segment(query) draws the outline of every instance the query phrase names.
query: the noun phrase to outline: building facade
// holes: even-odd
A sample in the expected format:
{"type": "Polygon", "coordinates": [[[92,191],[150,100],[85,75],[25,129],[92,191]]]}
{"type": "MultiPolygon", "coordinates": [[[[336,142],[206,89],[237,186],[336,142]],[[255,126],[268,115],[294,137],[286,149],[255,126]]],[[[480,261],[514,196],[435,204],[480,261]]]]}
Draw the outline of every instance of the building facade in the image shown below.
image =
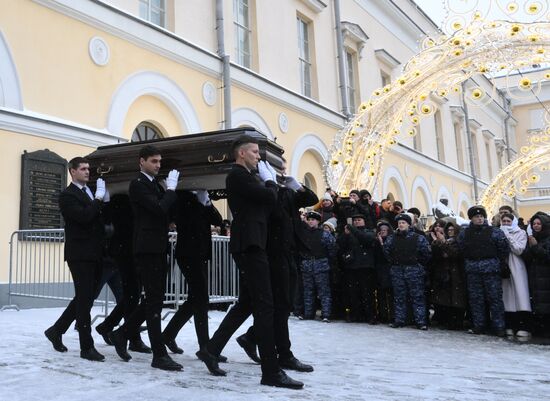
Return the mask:
{"type": "MultiPolygon", "coordinates": [[[[418,52],[421,39],[438,28],[411,0],[217,0],[5,0],[0,18],[0,147],[5,150],[1,161],[4,189],[0,194],[0,256],[0,284],[8,281],[8,237],[21,226],[22,155],[47,149],[65,160],[92,152],[97,146],[244,126],[253,126],[284,147],[290,174],[303,181],[321,196],[325,190],[323,167],[333,137],[370,93],[397,78],[406,61],[418,52]]],[[[449,199],[449,206],[462,215],[475,202],[474,175],[481,191],[518,150],[514,139],[506,140],[506,123],[510,137],[533,128],[522,125],[532,106],[514,103],[510,112],[505,97],[497,94],[487,107],[466,110],[458,94],[441,101],[437,113],[420,123],[420,133],[414,137],[403,136],[387,157],[374,198],[389,197],[403,202],[406,207],[417,206],[427,217],[434,202],[443,197],[449,199]],[[468,141],[467,123],[472,141],[468,141]]],[[[481,75],[465,85],[481,85],[492,93],[491,83],[481,75]]]]}

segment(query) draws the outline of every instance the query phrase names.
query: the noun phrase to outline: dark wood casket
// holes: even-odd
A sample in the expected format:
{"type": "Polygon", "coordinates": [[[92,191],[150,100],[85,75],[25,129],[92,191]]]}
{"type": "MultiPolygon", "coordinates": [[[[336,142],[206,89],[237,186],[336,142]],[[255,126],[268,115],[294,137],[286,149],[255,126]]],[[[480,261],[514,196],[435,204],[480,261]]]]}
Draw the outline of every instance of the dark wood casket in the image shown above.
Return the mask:
{"type": "Polygon", "coordinates": [[[264,134],[250,127],[242,128],[185,135],[161,139],[105,146],[100,147],[86,157],[90,163],[90,181],[94,182],[99,177],[104,178],[111,193],[123,193],[127,192],[129,182],[136,177],[139,170],[139,152],[142,146],[149,144],[159,147],[162,157],[161,168],[158,178],[165,178],[170,170],[175,169],[180,171],[178,189],[207,189],[216,197],[224,197],[225,179],[234,161],[231,151],[232,142],[241,135],[246,134],[258,139],[262,160],[267,160],[281,174],[283,167],[282,155],[284,151],[281,146],[267,138],[264,134]]]}

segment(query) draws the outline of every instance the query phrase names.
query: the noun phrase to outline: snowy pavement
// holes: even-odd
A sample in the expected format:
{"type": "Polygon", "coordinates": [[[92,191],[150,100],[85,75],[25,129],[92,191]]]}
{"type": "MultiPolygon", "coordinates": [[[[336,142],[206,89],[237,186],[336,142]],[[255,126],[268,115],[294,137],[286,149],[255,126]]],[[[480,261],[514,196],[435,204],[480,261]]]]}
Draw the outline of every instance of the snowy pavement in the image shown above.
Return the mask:
{"type": "MultiPolygon", "coordinates": [[[[229,371],[228,377],[212,377],[194,354],[197,348],[193,324],[186,325],[176,340],[186,353],[172,357],[184,365],[184,372],[165,372],[150,367],[150,356],[131,352],[133,359],[128,363],[120,361],[113,347],[108,347],[94,330],[96,348],[107,357],[103,363],[85,361],[79,357],[77,333],[72,329],[62,338],[70,352],[62,354],[53,350],[43,333],[58,317],[63,309],[32,309],[0,312],[0,400],[18,401],[41,400],[194,400],[411,400],[548,400],[550,391],[550,346],[518,344],[488,336],[474,336],[463,333],[435,330],[424,332],[413,329],[392,329],[382,325],[373,326],[335,322],[329,324],[313,321],[290,320],[291,339],[296,356],[316,367],[313,373],[288,372],[291,377],[306,382],[303,390],[278,389],[260,385],[260,367],[250,361],[232,338],[223,353],[230,361],[221,367],[229,371]]],[[[221,312],[210,312],[210,329],[212,334],[225,314],[221,312]]],[[[238,333],[244,332],[248,326],[244,325],[238,333]]]]}

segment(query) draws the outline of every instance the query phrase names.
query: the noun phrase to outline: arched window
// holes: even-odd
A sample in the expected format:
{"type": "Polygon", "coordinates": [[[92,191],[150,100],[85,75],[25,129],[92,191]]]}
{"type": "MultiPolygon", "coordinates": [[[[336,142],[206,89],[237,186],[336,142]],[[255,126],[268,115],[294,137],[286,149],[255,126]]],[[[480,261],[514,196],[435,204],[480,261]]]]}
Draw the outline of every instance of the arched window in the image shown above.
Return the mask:
{"type": "Polygon", "coordinates": [[[317,185],[316,181],[314,177],[311,173],[305,173],[303,181],[305,186],[310,189],[314,192],[316,193],[317,191],[317,185]]]}
{"type": "Polygon", "coordinates": [[[132,135],[131,142],[137,142],[150,140],[154,139],[158,139],[162,138],[160,131],[155,126],[151,124],[146,122],[141,122],[135,129],[132,135]]]}

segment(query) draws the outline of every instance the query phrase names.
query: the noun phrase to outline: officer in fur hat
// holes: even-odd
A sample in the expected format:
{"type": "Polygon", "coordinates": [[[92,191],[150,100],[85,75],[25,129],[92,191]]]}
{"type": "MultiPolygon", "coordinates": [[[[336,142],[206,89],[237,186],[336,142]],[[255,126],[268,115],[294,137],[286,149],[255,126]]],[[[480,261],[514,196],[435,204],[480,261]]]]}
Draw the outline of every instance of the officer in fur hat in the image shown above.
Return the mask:
{"type": "Polygon", "coordinates": [[[391,274],[394,296],[395,320],[390,326],[396,328],[405,326],[407,316],[407,297],[411,300],[415,323],[418,329],[427,330],[426,302],[425,297],[425,266],[431,256],[431,249],[425,236],[417,234],[411,227],[412,219],[408,213],[401,213],[396,216],[397,230],[385,240],[383,248],[384,254],[391,264],[391,274]]]}
{"type": "Polygon", "coordinates": [[[320,299],[322,312],[321,317],[323,321],[328,322],[331,314],[332,302],[330,287],[330,269],[329,258],[333,258],[335,253],[335,245],[336,241],[333,235],[323,230],[319,225],[321,221],[321,215],[315,211],[307,212],[306,221],[307,226],[303,232],[302,241],[302,246],[300,251],[302,276],[304,291],[304,314],[305,319],[314,319],[315,315],[315,293],[317,293],[320,299]]]}
{"type": "Polygon", "coordinates": [[[481,206],[473,206],[468,211],[468,216],[471,221],[468,227],[459,234],[457,241],[465,260],[465,271],[467,275],[467,285],[469,302],[472,316],[473,326],[470,332],[474,334],[480,334],[486,331],[486,317],[485,298],[489,304],[491,325],[494,335],[505,336],[504,307],[503,303],[502,280],[500,275],[501,267],[507,261],[510,249],[503,232],[496,227],[489,226],[487,220],[487,211],[481,206]]]}

